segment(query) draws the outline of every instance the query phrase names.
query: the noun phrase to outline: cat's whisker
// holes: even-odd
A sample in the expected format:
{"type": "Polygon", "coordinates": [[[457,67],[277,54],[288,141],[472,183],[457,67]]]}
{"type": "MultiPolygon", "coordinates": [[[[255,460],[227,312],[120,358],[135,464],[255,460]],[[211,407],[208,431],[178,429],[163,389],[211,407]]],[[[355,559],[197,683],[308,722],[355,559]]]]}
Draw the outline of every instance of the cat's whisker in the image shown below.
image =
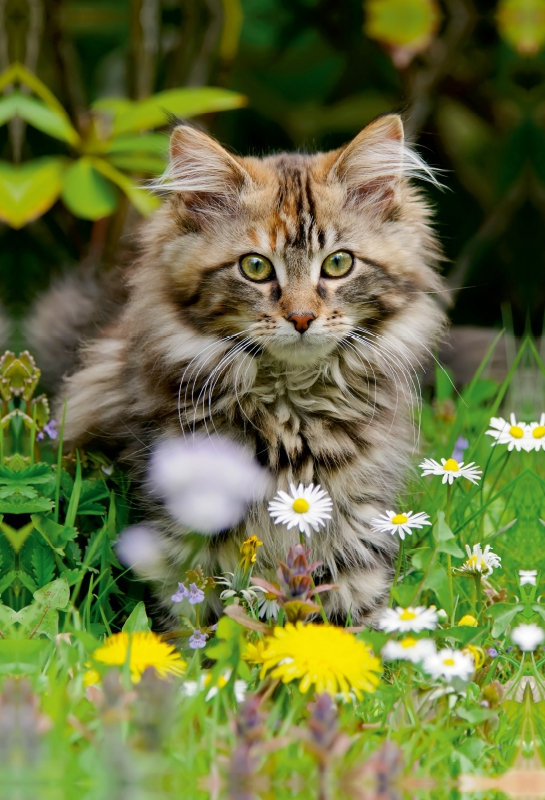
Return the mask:
{"type": "MultiPolygon", "coordinates": [[[[236,361],[238,356],[242,352],[247,355],[246,346],[252,342],[247,336],[231,354],[232,357],[227,360],[226,356],[223,366],[225,367],[230,366],[236,361]]],[[[217,377],[211,382],[207,393],[208,395],[208,416],[214,428],[214,431],[217,432],[213,418],[212,403],[213,392],[218,381],[221,377],[221,371],[219,371],[217,377]]],[[[236,396],[236,374],[233,382],[233,386],[236,396]]],[[[203,396],[203,419],[205,418],[204,409],[205,398],[203,396]]],[[[243,358],[237,368],[237,373],[241,365],[245,362],[243,358]]],[[[221,362],[218,366],[218,369],[221,365],[221,362]]]]}

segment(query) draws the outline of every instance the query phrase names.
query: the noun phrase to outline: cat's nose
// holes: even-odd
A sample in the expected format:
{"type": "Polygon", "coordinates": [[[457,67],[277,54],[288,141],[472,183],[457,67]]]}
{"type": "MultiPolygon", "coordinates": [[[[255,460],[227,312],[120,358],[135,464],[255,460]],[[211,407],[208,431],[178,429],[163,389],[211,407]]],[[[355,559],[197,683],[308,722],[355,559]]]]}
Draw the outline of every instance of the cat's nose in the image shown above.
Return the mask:
{"type": "Polygon", "coordinates": [[[287,316],[287,320],[293,323],[297,332],[303,333],[307,330],[311,323],[316,317],[316,315],[311,313],[305,314],[291,314],[287,316]]]}

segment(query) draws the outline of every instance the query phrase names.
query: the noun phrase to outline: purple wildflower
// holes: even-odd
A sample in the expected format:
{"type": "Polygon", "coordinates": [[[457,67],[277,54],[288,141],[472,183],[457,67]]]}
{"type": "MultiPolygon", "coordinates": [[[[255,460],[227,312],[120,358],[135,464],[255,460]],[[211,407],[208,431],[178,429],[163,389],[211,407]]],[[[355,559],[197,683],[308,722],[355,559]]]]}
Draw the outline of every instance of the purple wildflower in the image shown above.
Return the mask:
{"type": "Polygon", "coordinates": [[[469,441],[463,437],[460,436],[456,441],[454,447],[452,455],[452,459],[458,462],[462,462],[464,459],[464,452],[469,446],[469,441]]]}
{"type": "Polygon", "coordinates": [[[37,441],[43,441],[45,437],[45,434],[41,431],[37,433],[36,437],[37,441]]]}
{"type": "Polygon", "coordinates": [[[491,646],[488,650],[488,654],[491,658],[495,658],[498,657],[499,653],[497,649],[492,647],[491,646]]]}
{"type": "Polygon", "coordinates": [[[208,634],[202,632],[197,628],[189,639],[189,644],[190,648],[194,650],[203,648],[206,646],[206,642],[208,638],[208,634]]]}
{"type": "Polygon", "coordinates": [[[51,440],[58,438],[57,423],[55,419],[50,419],[48,423],[43,427],[43,432],[47,434],[51,440]]]}
{"type": "Polygon", "coordinates": [[[190,593],[183,583],[178,583],[178,590],[171,598],[171,602],[181,602],[190,596],[190,593]]]}
{"type": "Polygon", "coordinates": [[[190,583],[189,591],[186,596],[187,596],[191,605],[196,605],[204,601],[205,596],[203,591],[197,587],[195,583],[190,583]]]}

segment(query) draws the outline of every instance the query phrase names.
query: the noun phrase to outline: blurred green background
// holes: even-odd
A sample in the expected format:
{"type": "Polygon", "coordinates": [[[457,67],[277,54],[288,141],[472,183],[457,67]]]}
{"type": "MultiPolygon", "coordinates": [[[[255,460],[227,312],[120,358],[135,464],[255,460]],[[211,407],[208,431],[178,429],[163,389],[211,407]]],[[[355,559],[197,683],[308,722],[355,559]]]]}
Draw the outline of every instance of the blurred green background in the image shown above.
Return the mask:
{"type": "Polygon", "coordinates": [[[504,0],[499,3],[455,0],[206,0],[6,0],[0,35],[0,70],[17,63],[25,66],[25,73],[8,73],[0,89],[0,291],[5,307],[19,316],[55,274],[87,257],[106,268],[130,254],[140,214],[150,211],[142,193],[131,195],[129,180],[136,185],[160,171],[168,127],[167,115],[161,110],[159,120],[144,116],[128,133],[142,142],[111,146],[112,129],[131,106],[121,100],[141,101],[153,94],[183,87],[217,87],[241,94],[202,98],[200,113],[183,112],[189,95],[160,95],[154,107],[192,117],[238,154],[259,154],[286,149],[316,150],[339,147],[382,111],[402,111],[410,134],[429,163],[442,171],[443,191],[429,190],[446,256],[444,270],[455,293],[451,314],[454,323],[498,327],[512,313],[515,332],[542,332],[545,303],[543,215],[545,202],[545,0],[504,0]],[[107,152],[106,161],[92,162],[93,154],[107,152]]]}

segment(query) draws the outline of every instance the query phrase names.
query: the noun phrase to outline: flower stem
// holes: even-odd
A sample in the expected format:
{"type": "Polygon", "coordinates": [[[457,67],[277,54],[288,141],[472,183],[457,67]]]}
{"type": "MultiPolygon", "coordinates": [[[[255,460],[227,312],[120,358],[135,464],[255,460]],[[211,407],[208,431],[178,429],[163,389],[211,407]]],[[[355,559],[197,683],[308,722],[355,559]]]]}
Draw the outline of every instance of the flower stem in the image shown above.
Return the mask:
{"type": "Polygon", "coordinates": [[[392,591],[396,588],[401,570],[404,558],[404,540],[401,540],[401,545],[398,554],[393,582],[389,600],[389,607],[391,607],[394,600],[393,596],[392,591]]]}
{"type": "Polygon", "coordinates": [[[482,592],[482,585],[481,574],[476,572],[474,575],[476,591],[476,606],[477,618],[480,624],[482,624],[483,601],[482,592]]]}
{"type": "MultiPolygon", "coordinates": [[[[447,570],[451,612],[451,616],[454,612],[454,592],[453,585],[452,562],[451,554],[447,553],[447,570]]],[[[450,529],[450,516],[452,492],[452,484],[449,483],[447,487],[447,493],[445,515],[445,522],[450,529]]]]}

